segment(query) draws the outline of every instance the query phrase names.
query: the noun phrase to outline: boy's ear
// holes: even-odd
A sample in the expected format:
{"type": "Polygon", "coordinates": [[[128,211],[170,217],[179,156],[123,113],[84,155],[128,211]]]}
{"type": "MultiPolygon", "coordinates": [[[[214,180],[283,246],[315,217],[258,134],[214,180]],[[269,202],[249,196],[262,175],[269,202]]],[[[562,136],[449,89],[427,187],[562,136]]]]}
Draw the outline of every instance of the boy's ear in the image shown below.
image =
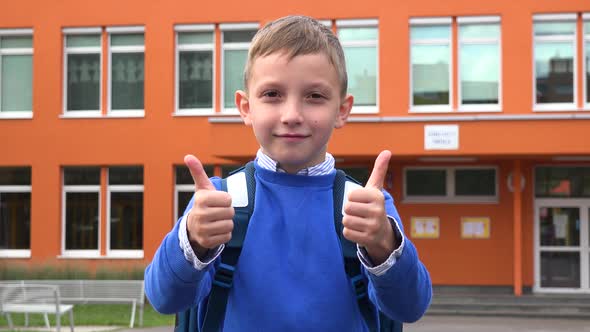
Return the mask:
{"type": "Polygon", "coordinates": [[[351,94],[347,94],[342,100],[342,101],[339,108],[338,117],[335,123],[334,127],[337,128],[341,128],[346,122],[349,115],[351,111],[354,99],[352,95],[351,94]]]}
{"type": "Polygon", "coordinates": [[[241,90],[237,90],[235,94],[235,103],[242,119],[247,126],[251,125],[250,112],[249,100],[248,99],[247,93],[241,90]]]}

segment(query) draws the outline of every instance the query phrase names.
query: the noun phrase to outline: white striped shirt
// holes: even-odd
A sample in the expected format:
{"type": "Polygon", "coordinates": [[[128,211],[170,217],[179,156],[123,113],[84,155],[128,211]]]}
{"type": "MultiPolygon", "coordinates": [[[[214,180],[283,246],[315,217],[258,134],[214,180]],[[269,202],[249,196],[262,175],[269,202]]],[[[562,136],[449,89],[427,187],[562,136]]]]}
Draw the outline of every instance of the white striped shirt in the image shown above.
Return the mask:
{"type": "MultiPolygon", "coordinates": [[[[326,175],[333,171],[335,167],[335,161],[334,157],[330,154],[326,152],[325,160],[321,163],[317,165],[301,169],[295,174],[300,175],[313,176],[326,175]]],[[[281,168],[279,163],[268,156],[259,149],[256,156],[256,161],[259,166],[267,170],[275,172],[287,172],[281,168]]]]}

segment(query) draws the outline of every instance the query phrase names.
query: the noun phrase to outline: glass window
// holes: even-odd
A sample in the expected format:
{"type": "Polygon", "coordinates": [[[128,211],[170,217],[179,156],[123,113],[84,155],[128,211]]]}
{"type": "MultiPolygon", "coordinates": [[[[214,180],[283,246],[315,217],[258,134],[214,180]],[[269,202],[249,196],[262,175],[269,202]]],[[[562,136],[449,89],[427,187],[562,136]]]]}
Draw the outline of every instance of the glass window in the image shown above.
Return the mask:
{"type": "Polygon", "coordinates": [[[244,90],[244,80],[243,75],[244,69],[247,59],[248,49],[251,41],[257,30],[233,30],[223,31],[223,59],[223,109],[230,109],[235,108],[234,100],[235,90],[244,90]]]}
{"type": "Polygon", "coordinates": [[[338,27],[338,35],[342,45],[345,57],[348,80],[348,92],[354,96],[355,100],[353,110],[354,113],[356,106],[377,106],[378,55],[377,45],[378,45],[378,27],[338,27]]]}
{"type": "Polygon", "coordinates": [[[32,112],[32,83],[33,75],[32,70],[33,66],[32,36],[0,36],[0,112],[32,112]]]}
{"type": "Polygon", "coordinates": [[[370,175],[369,170],[370,172],[369,168],[360,166],[358,167],[352,167],[348,166],[350,167],[337,167],[340,169],[363,185],[364,186],[368,180],[368,179],[370,175]]]}
{"type": "Polygon", "coordinates": [[[110,196],[110,250],[141,250],[143,247],[143,192],[112,192],[110,196]]]}
{"type": "MultiPolygon", "coordinates": [[[[31,195],[31,167],[0,167],[0,257],[9,257],[8,250],[20,257],[18,251],[26,250],[30,250],[30,227],[31,195]]],[[[29,256],[26,252],[24,255],[29,256]]]]}
{"type": "MultiPolygon", "coordinates": [[[[190,173],[187,167],[183,165],[179,165],[175,167],[175,187],[176,199],[175,212],[176,220],[179,220],[182,216],[191,199],[194,194],[195,187],[194,182],[190,173]]],[[[204,169],[206,173],[209,177],[213,177],[214,171],[213,166],[209,165],[204,165],[204,169]]]]}
{"type": "Polygon", "coordinates": [[[242,167],[244,165],[233,164],[235,165],[225,165],[221,166],[221,178],[225,178],[229,176],[234,171],[242,167]]]}
{"type": "Polygon", "coordinates": [[[110,80],[111,88],[111,111],[130,110],[144,110],[144,34],[110,34],[111,44],[110,48],[111,64],[110,80]]]}
{"type": "Polygon", "coordinates": [[[540,216],[540,242],[541,246],[580,246],[580,213],[579,208],[555,207],[542,207],[539,214],[540,216]]]}
{"type": "Polygon", "coordinates": [[[66,214],[66,229],[65,250],[99,250],[98,242],[99,226],[99,192],[68,192],[65,194],[66,214]]]}
{"type": "Polygon", "coordinates": [[[66,87],[67,111],[99,111],[100,107],[101,57],[101,37],[98,33],[93,35],[67,35],[65,52],[66,62],[66,78],[67,82],[66,87]]]}
{"type": "Polygon", "coordinates": [[[576,288],[580,287],[580,252],[549,252],[541,252],[541,287],[553,287],[576,288]]]}
{"type": "Polygon", "coordinates": [[[535,172],[535,197],[562,197],[583,198],[590,197],[590,167],[538,167],[535,172]]]}
{"type": "Polygon", "coordinates": [[[143,185],[143,168],[135,166],[114,166],[109,168],[109,185],[143,185]]]}
{"type": "Polygon", "coordinates": [[[455,172],[455,195],[460,196],[496,196],[496,173],[494,169],[457,169],[455,172]]]}
{"type": "Polygon", "coordinates": [[[214,36],[213,31],[201,31],[199,32],[178,32],[177,59],[177,68],[178,110],[200,109],[209,110],[213,110],[214,46],[214,36]]]}
{"type": "Polygon", "coordinates": [[[0,186],[27,186],[31,185],[31,171],[30,167],[0,167],[0,186]]]}
{"type": "Polygon", "coordinates": [[[534,27],[535,94],[535,104],[568,103],[573,105],[575,100],[575,62],[576,60],[575,51],[576,26],[575,22],[535,22],[534,27]]]}
{"type": "Polygon", "coordinates": [[[143,250],[143,168],[140,166],[117,166],[109,168],[108,193],[109,191],[109,239],[108,248],[111,250],[143,250]]]}
{"type": "Polygon", "coordinates": [[[450,88],[451,30],[450,25],[434,25],[430,26],[411,26],[410,30],[411,42],[411,67],[412,89],[412,106],[435,105],[446,105],[450,106],[450,88]]]}
{"type": "Polygon", "coordinates": [[[411,169],[405,171],[406,181],[405,180],[406,188],[406,196],[446,196],[447,194],[446,176],[447,172],[443,169],[411,169]]]}
{"type": "Polygon", "coordinates": [[[499,41],[500,33],[499,24],[461,24],[459,28],[459,55],[460,85],[460,99],[462,105],[483,104],[499,104],[500,57],[500,48],[499,41]]]}
{"type": "Polygon", "coordinates": [[[100,167],[68,167],[64,173],[64,185],[96,185],[100,183],[100,167]]]}
{"type": "Polygon", "coordinates": [[[405,179],[405,197],[410,199],[416,199],[422,201],[434,200],[438,201],[459,202],[463,201],[472,202],[493,202],[497,200],[497,177],[495,168],[457,167],[447,167],[445,168],[414,168],[406,169],[404,173],[405,179]]]}
{"type": "Polygon", "coordinates": [[[97,256],[99,249],[99,230],[100,226],[99,219],[100,185],[100,168],[96,167],[64,167],[63,171],[64,209],[63,214],[65,219],[64,250],[66,255],[70,251],[81,251],[92,252],[97,256]]]}

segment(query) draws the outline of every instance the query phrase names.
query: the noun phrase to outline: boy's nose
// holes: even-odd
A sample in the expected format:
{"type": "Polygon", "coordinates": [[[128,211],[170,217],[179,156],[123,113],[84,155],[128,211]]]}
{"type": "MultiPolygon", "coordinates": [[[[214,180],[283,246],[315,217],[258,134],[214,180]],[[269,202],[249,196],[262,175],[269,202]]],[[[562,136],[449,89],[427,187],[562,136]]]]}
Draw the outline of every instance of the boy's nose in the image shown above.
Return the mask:
{"type": "Polygon", "coordinates": [[[297,102],[284,103],[284,108],[281,115],[281,122],[287,125],[300,124],[302,121],[301,104],[297,102]]]}

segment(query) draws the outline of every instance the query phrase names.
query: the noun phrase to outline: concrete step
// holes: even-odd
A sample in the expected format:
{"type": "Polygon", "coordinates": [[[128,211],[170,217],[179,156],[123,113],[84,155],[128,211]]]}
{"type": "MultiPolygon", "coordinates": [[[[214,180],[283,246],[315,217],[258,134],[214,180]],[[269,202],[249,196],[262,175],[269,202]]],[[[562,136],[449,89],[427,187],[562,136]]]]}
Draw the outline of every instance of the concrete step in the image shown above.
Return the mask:
{"type": "Polygon", "coordinates": [[[579,318],[590,319],[590,294],[538,294],[526,293],[521,296],[515,296],[511,294],[504,288],[492,288],[478,287],[474,288],[462,287],[454,287],[452,288],[435,288],[432,302],[427,314],[432,315],[454,315],[477,316],[503,316],[526,317],[569,318],[579,318]]]}

